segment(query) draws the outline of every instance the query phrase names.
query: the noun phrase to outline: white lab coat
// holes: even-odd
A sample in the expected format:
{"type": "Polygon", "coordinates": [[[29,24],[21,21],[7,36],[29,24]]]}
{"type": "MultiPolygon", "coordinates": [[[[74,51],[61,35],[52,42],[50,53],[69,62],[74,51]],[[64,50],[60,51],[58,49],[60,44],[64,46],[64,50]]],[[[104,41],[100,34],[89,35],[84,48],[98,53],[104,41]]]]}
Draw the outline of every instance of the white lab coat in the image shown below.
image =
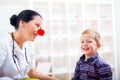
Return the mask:
{"type": "Polygon", "coordinates": [[[20,80],[25,76],[21,76],[23,75],[27,75],[26,74],[29,70],[29,69],[34,67],[34,53],[30,46],[27,42],[24,44],[22,49],[20,49],[20,48],[14,40],[14,46],[15,46],[14,50],[15,54],[19,59],[20,60],[15,59],[17,64],[17,67],[13,60],[13,56],[11,55],[13,55],[12,51],[13,47],[13,41],[11,36],[10,33],[7,33],[3,35],[0,35],[0,80],[13,80],[11,79],[16,80],[20,80]],[[29,62],[27,66],[27,64],[25,56],[25,49],[26,47],[26,51],[28,62],[29,62]],[[19,71],[17,68],[18,65],[19,71]],[[22,72],[22,75],[21,74],[22,72]]]}

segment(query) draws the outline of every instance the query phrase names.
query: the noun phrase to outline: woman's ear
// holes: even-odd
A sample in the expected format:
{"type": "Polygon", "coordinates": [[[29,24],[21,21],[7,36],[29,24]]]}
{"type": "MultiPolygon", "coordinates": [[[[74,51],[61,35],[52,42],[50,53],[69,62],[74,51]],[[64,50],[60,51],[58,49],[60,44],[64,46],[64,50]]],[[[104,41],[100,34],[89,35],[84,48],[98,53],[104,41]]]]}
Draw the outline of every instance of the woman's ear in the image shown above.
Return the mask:
{"type": "Polygon", "coordinates": [[[24,27],[24,21],[20,20],[19,25],[23,27],[24,27]]]}

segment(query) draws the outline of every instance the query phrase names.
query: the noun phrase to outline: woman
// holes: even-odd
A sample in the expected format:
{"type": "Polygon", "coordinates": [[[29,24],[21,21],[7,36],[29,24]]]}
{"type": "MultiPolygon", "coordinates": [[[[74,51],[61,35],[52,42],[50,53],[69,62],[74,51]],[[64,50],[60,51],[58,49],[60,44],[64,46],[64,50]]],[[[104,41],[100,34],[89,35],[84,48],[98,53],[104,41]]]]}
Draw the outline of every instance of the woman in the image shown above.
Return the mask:
{"type": "Polygon", "coordinates": [[[10,19],[11,26],[12,25],[17,30],[14,32],[5,34],[5,35],[0,37],[0,80],[6,80],[11,79],[16,80],[20,80],[24,78],[27,73],[29,77],[39,78],[41,80],[56,80],[56,79],[47,75],[45,75],[36,70],[33,65],[34,63],[34,59],[33,55],[34,55],[32,50],[28,44],[27,41],[34,41],[35,38],[38,34],[38,29],[41,29],[42,23],[42,16],[38,13],[32,10],[24,10],[17,16],[18,15],[13,15],[10,19]]]}

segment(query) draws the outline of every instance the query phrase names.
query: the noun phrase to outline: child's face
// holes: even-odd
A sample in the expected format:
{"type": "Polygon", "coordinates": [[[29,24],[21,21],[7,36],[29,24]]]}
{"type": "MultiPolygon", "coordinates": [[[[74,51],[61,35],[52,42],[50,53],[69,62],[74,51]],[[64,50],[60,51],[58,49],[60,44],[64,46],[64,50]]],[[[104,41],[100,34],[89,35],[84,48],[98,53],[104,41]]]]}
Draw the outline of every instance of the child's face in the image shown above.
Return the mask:
{"type": "Polygon", "coordinates": [[[89,34],[83,34],[81,37],[81,43],[80,47],[82,52],[87,55],[91,55],[95,53],[97,50],[98,49],[97,44],[94,38],[95,37],[89,34]]]}

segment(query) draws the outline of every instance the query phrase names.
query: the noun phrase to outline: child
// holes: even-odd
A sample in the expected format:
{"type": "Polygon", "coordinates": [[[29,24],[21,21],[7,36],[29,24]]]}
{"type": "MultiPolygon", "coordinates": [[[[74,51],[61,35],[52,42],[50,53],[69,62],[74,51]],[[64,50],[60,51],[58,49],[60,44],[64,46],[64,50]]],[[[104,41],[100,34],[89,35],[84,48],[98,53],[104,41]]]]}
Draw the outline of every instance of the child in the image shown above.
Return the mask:
{"type": "Polygon", "coordinates": [[[97,51],[101,46],[100,41],[100,37],[99,33],[93,30],[89,29],[85,30],[81,35],[81,43],[80,47],[82,52],[84,53],[80,58],[76,65],[75,71],[74,74],[74,78],[73,76],[72,80],[112,80],[112,71],[110,65],[108,64],[100,58],[98,53],[97,51]]]}

